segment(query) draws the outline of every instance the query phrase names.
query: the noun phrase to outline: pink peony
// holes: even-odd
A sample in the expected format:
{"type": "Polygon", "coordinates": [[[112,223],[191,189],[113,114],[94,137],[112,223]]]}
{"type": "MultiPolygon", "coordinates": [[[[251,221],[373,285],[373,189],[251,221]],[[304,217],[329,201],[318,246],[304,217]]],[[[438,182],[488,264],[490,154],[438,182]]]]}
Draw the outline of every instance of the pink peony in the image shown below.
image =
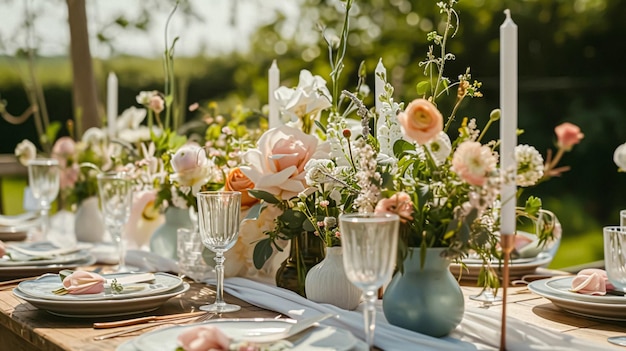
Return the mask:
{"type": "Polygon", "coordinates": [[[481,186],[485,183],[487,176],[496,168],[497,160],[493,154],[489,147],[483,145],[478,142],[470,141],[465,141],[458,146],[453,156],[452,163],[452,168],[463,180],[472,185],[481,186]]]}
{"type": "Polygon", "coordinates": [[[582,269],[572,281],[572,286],[571,291],[588,295],[600,295],[602,296],[606,294],[607,289],[614,289],[614,287],[608,280],[606,270],[589,268],[591,269],[582,269]]]}
{"type": "Polygon", "coordinates": [[[177,339],[179,346],[183,348],[186,351],[224,351],[229,350],[230,340],[220,329],[210,325],[201,325],[188,330],[180,334],[177,339]]]}
{"type": "Polygon", "coordinates": [[[298,129],[283,125],[277,128],[271,129],[264,133],[259,140],[257,149],[248,150],[243,156],[243,160],[249,165],[240,167],[241,171],[255,184],[255,189],[266,191],[281,199],[286,200],[293,198],[305,189],[306,184],[304,167],[310,159],[327,158],[329,150],[326,149],[327,144],[318,144],[318,139],[314,136],[304,133],[298,129]]]}
{"type": "Polygon", "coordinates": [[[557,136],[557,143],[558,147],[566,151],[570,151],[573,147],[573,146],[577,144],[583,139],[584,135],[581,131],[579,127],[569,122],[565,122],[555,127],[555,133],[557,136]]]}
{"type": "Polygon", "coordinates": [[[80,294],[96,294],[104,291],[105,278],[95,273],[83,271],[76,271],[63,279],[62,285],[67,289],[69,294],[79,295],[80,294]]]}
{"type": "Polygon", "coordinates": [[[412,220],[413,204],[410,196],[404,192],[400,192],[393,195],[389,198],[385,198],[380,200],[377,204],[374,211],[376,213],[386,213],[399,214],[401,222],[405,223],[408,220],[412,220]]]}
{"type": "Polygon", "coordinates": [[[416,99],[411,102],[404,111],[399,114],[397,118],[402,128],[403,135],[409,139],[423,145],[437,136],[443,129],[443,116],[434,104],[425,99],[416,99]]]}

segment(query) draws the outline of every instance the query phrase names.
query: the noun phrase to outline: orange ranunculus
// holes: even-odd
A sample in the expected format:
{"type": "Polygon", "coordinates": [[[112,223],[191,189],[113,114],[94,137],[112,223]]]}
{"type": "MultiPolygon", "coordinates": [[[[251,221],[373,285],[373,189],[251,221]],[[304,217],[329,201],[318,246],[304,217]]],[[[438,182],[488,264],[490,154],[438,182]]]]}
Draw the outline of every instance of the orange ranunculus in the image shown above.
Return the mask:
{"type": "Polygon", "coordinates": [[[254,184],[238,167],[232,169],[229,173],[225,182],[224,190],[233,191],[238,191],[242,193],[241,200],[242,207],[250,207],[259,202],[257,198],[252,197],[247,191],[254,188],[254,184]]]}
{"type": "Polygon", "coordinates": [[[415,99],[407,106],[405,110],[398,115],[398,120],[402,128],[402,132],[404,136],[422,145],[436,137],[443,129],[443,116],[434,104],[425,99],[415,99]]]}
{"type": "Polygon", "coordinates": [[[579,127],[569,122],[565,122],[555,127],[555,133],[557,136],[557,143],[558,147],[564,149],[565,151],[569,151],[584,138],[584,134],[581,132],[579,127]]]}

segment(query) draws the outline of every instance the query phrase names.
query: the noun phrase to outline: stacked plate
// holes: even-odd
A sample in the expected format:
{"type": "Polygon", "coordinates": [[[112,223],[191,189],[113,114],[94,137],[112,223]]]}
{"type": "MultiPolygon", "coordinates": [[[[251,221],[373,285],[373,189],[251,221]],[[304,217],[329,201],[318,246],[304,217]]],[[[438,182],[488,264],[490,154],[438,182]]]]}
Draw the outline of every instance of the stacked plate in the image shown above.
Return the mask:
{"type": "MultiPolygon", "coordinates": [[[[356,338],[348,331],[331,327],[319,326],[307,330],[287,339],[294,346],[288,349],[294,351],[298,350],[363,351],[368,350],[367,344],[356,338]]],[[[258,319],[225,319],[203,322],[207,324],[217,327],[232,340],[246,340],[246,336],[259,337],[270,337],[274,334],[283,334],[295,324],[294,320],[258,319]]],[[[121,344],[116,351],[141,351],[164,350],[174,350],[178,347],[177,337],[182,333],[198,325],[185,325],[159,329],[145,334],[121,344]]]]}
{"type": "Polygon", "coordinates": [[[149,274],[145,273],[119,273],[102,275],[107,281],[104,292],[96,294],[88,294],[74,295],[70,294],[60,295],[53,293],[58,289],[63,287],[59,274],[45,275],[37,279],[22,282],[13,291],[14,295],[30,303],[34,306],[56,315],[71,317],[81,317],[88,318],[116,316],[145,312],[155,310],[171,298],[190,289],[188,284],[183,282],[180,277],[164,273],[149,274]],[[124,289],[118,293],[112,291],[110,284],[115,279],[124,289]],[[141,282],[126,283],[124,282],[136,281],[137,274],[142,276],[141,282]],[[148,280],[144,279],[148,275],[148,280]]]}
{"type": "Polygon", "coordinates": [[[26,239],[27,237],[28,230],[39,223],[39,218],[37,214],[33,212],[29,212],[18,215],[0,215],[0,240],[5,241],[21,241],[26,239]]]}
{"type": "Polygon", "coordinates": [[[95,259],[89,250],[90,245],[81,245],[70,248],[59,248],[48,242],[27,242],[23,243],[12,243],[6,245],[7,254],[0,258],[0,279],[5,279],[32,276],[47,273],[56,273],[64,269],[72,269],[81,266],[87,266],[95,263],[95,259]]]}
{"type": "MultiPolygon", "coordinates": [[[[510,279],[519,279],[526,275],[532,274],[540,267],[548,265],[552,261],[553,257],[551,254],[545,253],[541,253],[535,257],[527,258],[511,259],[509,267],[509,273],[510,279]]],[[[464,268],[461,264],[454,263],[450,265],[450,270],[457,279],[460,276],[462,280],[477,280],[483,264],[481,260],[473,259],[465,259],[463,262],[465,266],[464,268]]],[[[490,264],[499,271],[501,270],[501,261],[494,261],[490,264]]]]}
{"type": "Polygon", "coordinates": [[[626,296],[607,295],[603,296],[581,294],[570,291],[572,281],[575,276],[566,276],[540,280],[529,283],[528,288],[534,293],[548,299],[556,306],[568,312],[582,316],[600,319],[618,321],[626,321],[626,296]]]}

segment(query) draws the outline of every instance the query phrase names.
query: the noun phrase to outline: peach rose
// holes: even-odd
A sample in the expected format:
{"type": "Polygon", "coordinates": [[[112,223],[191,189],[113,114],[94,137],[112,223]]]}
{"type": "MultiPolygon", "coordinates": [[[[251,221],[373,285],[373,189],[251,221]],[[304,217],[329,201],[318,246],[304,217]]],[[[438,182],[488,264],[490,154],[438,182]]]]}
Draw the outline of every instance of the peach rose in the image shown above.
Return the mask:
{"type": "Polygon", "coordinates": [[[400,113],[397,117],[402,129],[403,135],[407,138],[423,145],[437,136],[443,129],[443,116],[434,104],[425,99],[416,99],[409,104],[404,111],[400,113]]]}
{"type": "Polygon", "coordinates": [[[584,138],[584,134],[581,132],[579,127],[569,122],[565,122],[555,127],[555,133],[557,136],[557,143],[558,147],[564,149],[565,151],[569,151],[584,138]]]}
{"type": "Polygon", "coordinates": [[[222,331],[214,326],[208,325],[202,325],[190,329],[180,334],[177,339],[179,346],[183,348],[186,351],[214,351],[229,350],[230,340],[222,331]]]}
{"type": "Polygon", "coordinates": [[[399,214],[401,222],[405,223],[409,220],[413,220],[412,214],[413,212],[413,204],[410,196],[404,192],[400,192],[393,195],[389,198],[385,198],[380,200],[377,204],[374,210],[375,213],[386,213],[399,214]]]}
{"type": "Polygon", "coordinates": [[[80,294],[96,294],[104,291],[105,278],[95,273],[83,271],[76,271],[63,279],[62,285],[67,289],[69,294],[79,295],[80,294]]]}
{"type": "Polygon", "coordinates": [[[496,168],[497,160],[489,147],[483,145],[478,142],[470,141],[463,141],[457,148],[453,156],[452,163],[452,170],[458,174],[463,180],[472,185],[481,186],[485,183],[487,176],[496,168]]]}
{"type": "Polygon", "coordinates": [[[254,184],[238,167],[232,169],[228,174],[225,183],[224,189],[228,191],[238,191],[242,193],[241,200],[242,207],[247,208],[252,206],[261,201],[251,196],[248,192],[249,189],[254,189],[254,184]]]}
{"type": "Polygon", "coordinates": [[[328,158],[329,150],[328,144],[318,144],[318,140],[315,136],[309,135],[296,128],[282,125],[280,127],[269,130],[262,135],[258,142],[258,147],[247,151],[243,156],[244,161],[249,165],[240,167],[241,171],[255,184],[255,188],[273,194],[279,199],[286,200],[293,198],[305,189],[306,184],[304,167],[310,159],[328,158]]]}

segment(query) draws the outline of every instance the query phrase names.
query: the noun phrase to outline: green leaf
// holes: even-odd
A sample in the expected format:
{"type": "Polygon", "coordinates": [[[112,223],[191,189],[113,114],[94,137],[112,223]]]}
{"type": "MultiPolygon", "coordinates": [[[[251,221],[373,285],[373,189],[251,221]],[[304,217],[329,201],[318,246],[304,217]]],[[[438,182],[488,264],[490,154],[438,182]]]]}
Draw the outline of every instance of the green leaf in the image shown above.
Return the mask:
{"type": "Polygon", "coordinates": [[[258,242],[255,247],[253,253],[253,262],[256,269],[261,269],[267,261],[271,256],[273,252],[271,239],[267,238],[258,242]]]}
{"type": "Polygon", "coordinates": [[[401,139],[395,142],[393,148],[394,156],[395,154],[397,158],[400,158],[400,155],[406,151],[413,150],[415,150],[415,146],[411,143],[405,140],[401,139]]]}
{"type": "Polygon", "coordinates": [[[57,121],[53,121],[55,122],[51,122],[45,132],[45,135],[46,141],[50,141],[51,144],[54,140],[56,140],[57,135],[61,128],[61,122],[57,121]]]}
{"type": "Polygon", "coordinates": [[[535,217],[543,205],[541,199],[533,196],[531,196],[526,200],[524,211],[529,215],[535,217]]]}
{"type": "Polygon", "coordinates": [[[312,222],[308,219],[306,219],[302,224],[302,229],[307,232],[315,232],[316,230],[316,229],[312,222]]]}
{"type": "Polygon", "coordinates": [[[421,81],[423,82],[419,82],[416,86],[417,95],[423,95],[427,94],[430,89],[430,82],[428,81],[421,81]]]}
{"type": "Polygon", "coordinates": [[[278,199],[272,194],[268,192],[262,190],[258,190],[250,189],[252,190],[248,190],[248,193],[254,197],[258,199],[262,200],[270,204],[279,204],[281,201],[278,199]]]}

